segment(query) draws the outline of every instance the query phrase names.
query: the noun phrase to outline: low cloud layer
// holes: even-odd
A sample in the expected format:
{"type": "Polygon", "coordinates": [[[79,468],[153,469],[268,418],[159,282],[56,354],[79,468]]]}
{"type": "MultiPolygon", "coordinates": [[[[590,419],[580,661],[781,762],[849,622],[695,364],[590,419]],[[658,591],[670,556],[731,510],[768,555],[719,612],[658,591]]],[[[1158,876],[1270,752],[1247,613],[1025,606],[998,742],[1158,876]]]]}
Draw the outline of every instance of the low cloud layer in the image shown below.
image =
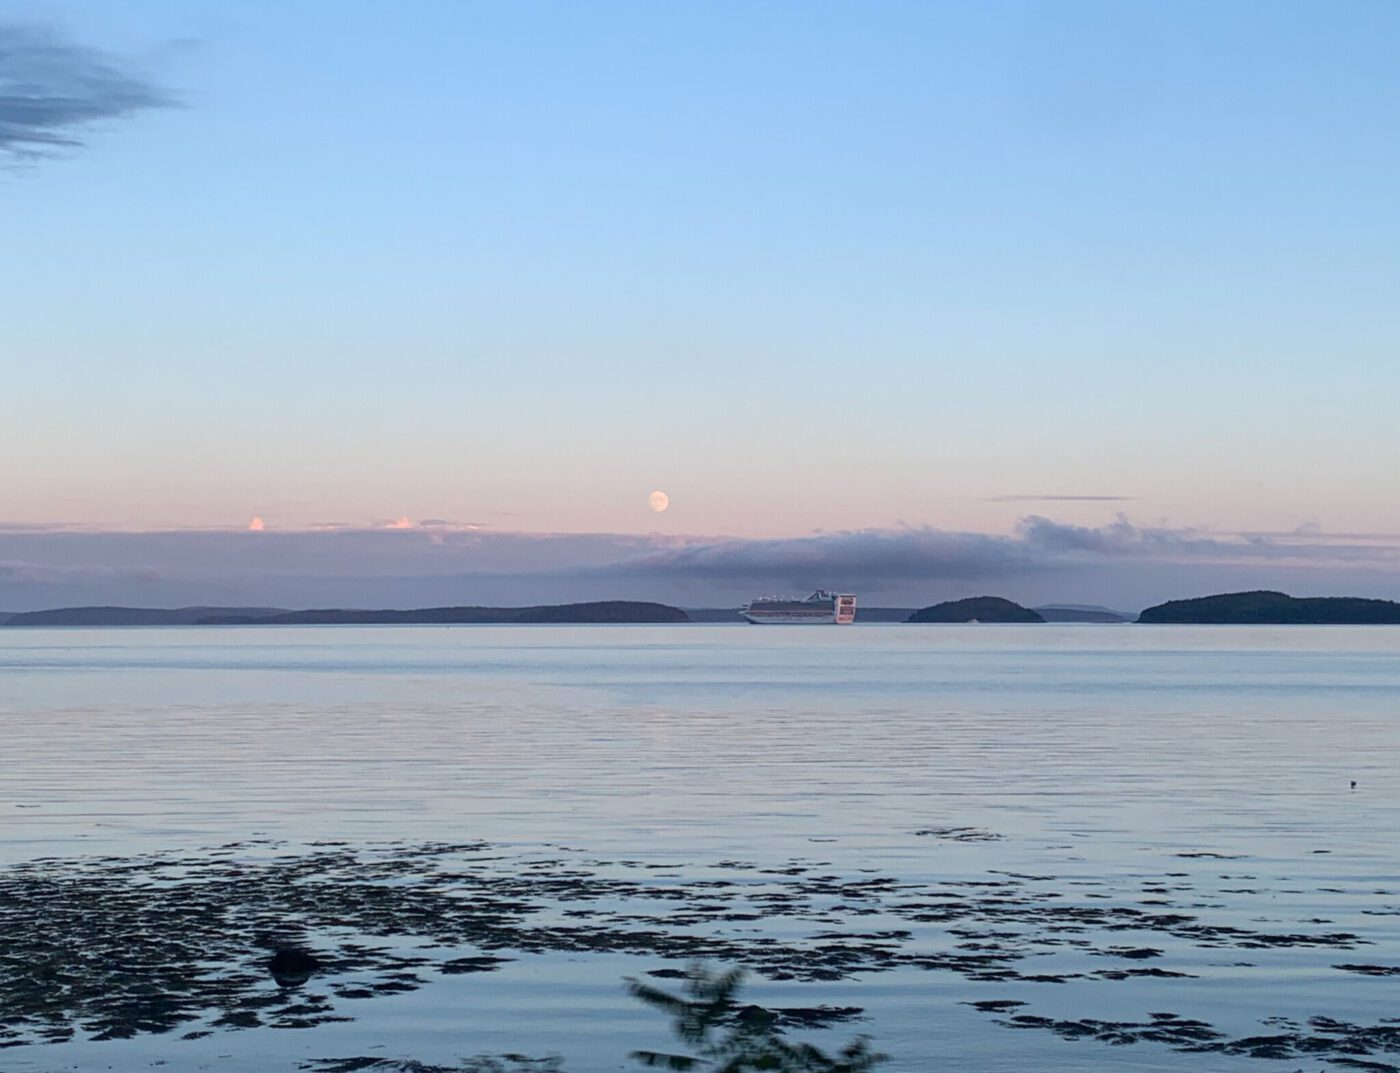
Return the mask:
{"type": "Polygon", "coordinates": [[[0,24],[0,155],[18,159],[31,158],[82,145],[82,131],[92,123],[126,117],[142,111],[175,105],[174,96],[136,73],[119,57],[66,40],[51,30],[38,26],[0,24]]]}
{"type": "Polygon", "coordinates": [[[1400,536],[1368,534],[1224,534],[1135,526],[1125,516],[1101,527],[1074,526],[1031,515],[1011,534],[994,535],[923,528],[867,530],[763,540],[600,534],[539,534],[496,532],[445,524],[410,528],[108,532],[66,528],[0,528],[0,611],[86,604],[403,607],[454,604],[519,604],[611,598],[652,599],[688,606],[735,606],[760,593],[835,588],[856,592],[865,605],[919,606],[939,600],[987,593],[1031,603],[1100,603],[1130,611],[1170,598],[1250,588],[1276,588],[1302,595],[1340,594],[1400,597],[1400,536]]]}
{"type": "Polygon", "coordinates": [[[858,583],[879,589],[928,579],[963,580],[1011,576],[1042,570],[1051,565],[1036,554],[1035,547],[1023,539],[922,528],[897,530],[864,530],[777,540],[742,540],[691,544],[664,550],[618,565],[615,569],[664,577],[718,580],[756,584],[779,582],[797,588],[817,588],[839,583],[846,588],[858,583]]]}

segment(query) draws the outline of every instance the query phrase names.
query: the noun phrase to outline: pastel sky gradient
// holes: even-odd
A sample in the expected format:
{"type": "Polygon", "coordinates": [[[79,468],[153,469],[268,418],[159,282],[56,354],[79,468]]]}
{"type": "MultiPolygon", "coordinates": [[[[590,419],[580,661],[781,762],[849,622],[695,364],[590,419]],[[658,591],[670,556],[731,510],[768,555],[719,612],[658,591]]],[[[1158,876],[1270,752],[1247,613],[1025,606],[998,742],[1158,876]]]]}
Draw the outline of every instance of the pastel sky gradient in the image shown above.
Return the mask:
{"type": "Polygon", "coordinates": [[[171,102],[70,129],[81,141],[0,169],[0,524],[106,530],[242,529],[257,515],[269,534],[334,522],[360,528],[430,518],[505,531],[772,539],[848,530],[1014,535],[1027,514],[1099,530],[1121,513],[1151,531],[1400,533],[1400,302],[1400,6],[1387,0],[1296,2],[532,3],[122,0],[0,2],[0,25],[100,51],[171,102]],[[664,515],[647,509],[654,488],[671,497],[664,515]]]}

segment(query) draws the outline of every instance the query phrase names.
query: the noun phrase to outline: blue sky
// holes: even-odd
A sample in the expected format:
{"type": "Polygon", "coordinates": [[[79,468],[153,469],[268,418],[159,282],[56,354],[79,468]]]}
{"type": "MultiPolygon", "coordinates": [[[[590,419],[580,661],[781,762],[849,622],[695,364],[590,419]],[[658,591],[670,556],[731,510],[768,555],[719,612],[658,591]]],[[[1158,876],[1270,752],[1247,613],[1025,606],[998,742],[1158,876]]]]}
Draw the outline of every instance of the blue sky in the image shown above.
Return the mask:
{"type": "Polygon", "coordinates": [[[1097,528],[1124,511],[1141,527],[1214,531],[1400,532],[1393,401],[1400,392],[1400,124],[1400,7],[1392,3],[605,4],[53,2],[0,4],[0,25],[90,49],[179,102],[67,129],[83,143],[10,163],[0,176],[0,356],[7,388],[0,430],[0,522],[146,530],[241,527],[255,514],[271,529],[435,518],[503,531],[785,537],[821,531],[917,529],[1008,535],[1027,513],[1097,528]],[[671,495],[665,515],[646,509],[653,488],[671,495]]]}

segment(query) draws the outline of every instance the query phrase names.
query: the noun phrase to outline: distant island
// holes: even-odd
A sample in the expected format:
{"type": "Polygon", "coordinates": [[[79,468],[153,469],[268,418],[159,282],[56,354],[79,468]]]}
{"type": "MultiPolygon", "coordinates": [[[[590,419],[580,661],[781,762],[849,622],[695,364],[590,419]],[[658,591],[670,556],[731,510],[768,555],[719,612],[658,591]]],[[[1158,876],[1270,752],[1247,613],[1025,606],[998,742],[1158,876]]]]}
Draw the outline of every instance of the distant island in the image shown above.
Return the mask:
{"type": "Polygon", "coordinates": [[[212,615],[230,615],[256,617],[275,615],[286,610],[281,608],[196,606],[171,609],[110,606],[84,606],[13,613],[0,617],[0,625],[9,626],[165,626],[197,624],[212,615]]]}
{"type": "Polygon", "coordinates": [[[1042,623],[1046,620],[1038,613],[1006,599],[989,596],[971,598],[945,602],[916,610],[905,620],[910,623],[1042,623]]]}
{"type": "Polygon", "coordinates": [[[327,609],[292,611],[277,609],[222,608],[212,607],[164,609],[108,607],[82,607],[10,614],[3,626],[284,625],[307,624],[623,624],[684,623],[691,620],[684,610],[664,604],[634,601],[599,601],[582,603],[506,608],[473,606],[391,610],[327,609]]]}
{"type": "Polygon", "coordinates": [[[1338,624],[1368,625],[1400,624],[1400,603],[1386,600],[1349,597],[1296,598],[1280,592],[1266,591],[1250,591],[1171,601],[1143,610],[1137,621],[1146,624],[1338,624]]]}
{"type": "Polygon", "coordinates": [[[1031,609],[1040,615],[1047,623],[1126,623],[1137,619],[1137,613],[1124,613],[1097,605],[1063,604],[1065,605],[1041,605],[1031,609]]]}

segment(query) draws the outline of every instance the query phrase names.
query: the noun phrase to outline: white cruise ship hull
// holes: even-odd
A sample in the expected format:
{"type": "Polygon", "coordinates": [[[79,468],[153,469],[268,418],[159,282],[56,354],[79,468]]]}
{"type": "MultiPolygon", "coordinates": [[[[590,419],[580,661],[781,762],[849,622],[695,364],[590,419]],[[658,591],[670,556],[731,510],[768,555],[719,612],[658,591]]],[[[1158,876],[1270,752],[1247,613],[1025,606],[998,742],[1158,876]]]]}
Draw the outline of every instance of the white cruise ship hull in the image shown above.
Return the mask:
{"type": "Polygon", "coordinates": [[[741,612],[742,617],[748,622],[754,624],[836,624],[837,620],[834,613],[830,611],[817,614],[809,614],[778,612],[771,613],[746,611],[741,612]]]}
{"type": "Polygon", "coordinates": [[[750,624],[849,624],[854,621],[856,597],[851,594],[833,594],[820,591],[806,600],[791,600],[780,598],[764,598],[753,601],[741,611],[741,616],[750,624]]]}

